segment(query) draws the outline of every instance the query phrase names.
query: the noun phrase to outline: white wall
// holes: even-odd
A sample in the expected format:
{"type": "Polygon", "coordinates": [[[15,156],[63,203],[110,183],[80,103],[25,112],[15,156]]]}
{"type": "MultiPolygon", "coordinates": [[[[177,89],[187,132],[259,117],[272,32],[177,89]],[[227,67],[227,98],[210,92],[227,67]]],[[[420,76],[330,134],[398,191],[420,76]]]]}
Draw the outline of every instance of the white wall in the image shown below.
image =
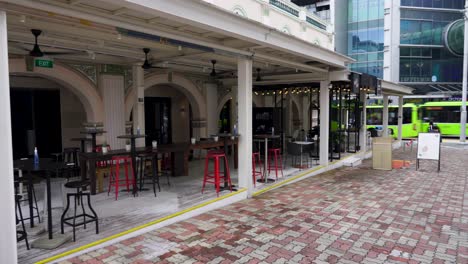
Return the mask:
{"type": "Polygon", "coordinates": [[[326,25],[330,28],[331,26],[328,22],[298,6],[287,0],[281,1],[299,12],[299,18],[275,6],[269,4],[269,0],[239,0],[235,1],[217,0],[205,0],[205,1],[227,10],[271,27],[279,31],[286,32],[296,37],[321,46],[328,49],[334,50],[332,34],[324,30],[318,28],[305,21],[306,15],[326,25]]]}
{"type": "Polygon", "coordinates": [[[190,139],[189,109],[189,102],[185,95],[181,92],[175,87],[167,85],[159,85],[151,87],[145,90],[145,97],[166,97],[171,98],[171,114],[172,124],[171,122],[172,130],[172,140],[174,143],[181,142],[188,142],[190,139]],[[184,109],[184,111],[180,110],[184,109]]]}
{"type": "Polygon", "coordinates": [[[71,138],[82,137],[83,135],[79,133],[82,129],[82,123],[86,121],[86,114],[83,106],[76,95],[75,96],[72,92],[65,88],[60,88],[61,114],[62,136],[62,144],[63,148],[70,147],[80,147],[80,142],[73,141],[75,142],[70,141],[71,138]]]}

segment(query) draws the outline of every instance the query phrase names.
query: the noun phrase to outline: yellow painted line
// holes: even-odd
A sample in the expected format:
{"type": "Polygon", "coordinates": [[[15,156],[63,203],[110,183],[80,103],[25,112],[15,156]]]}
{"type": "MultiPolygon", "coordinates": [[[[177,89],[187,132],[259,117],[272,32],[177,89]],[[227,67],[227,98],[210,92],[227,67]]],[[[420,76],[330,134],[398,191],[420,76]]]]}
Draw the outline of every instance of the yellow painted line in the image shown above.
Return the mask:
{"type": "Polygon", "coordinates": [[[225,199],[240,193],[247,191],[246,187],[234,192],[216,198],[200,204],[175,213],[158,219],[136,227],[130,229],[120,233],[110,236],[82,246],[76,248],[53,256],[43,260],[35,263],[40,264],[48,263],[53,261],[67,256],[103,243],[123,236],[142,229],[165,221],[176,217],[195,210],[208,205],[225,199]]]}
{"type": "Polygon", "coordinates": [[[325,166],[319,166],[312,169],[299,174],[286,180],[277,183],[267,187],[261,190],[257,191],[252,194],[252,196],[257,196],[272,189],[279,187],[287,183],[297,179],[303,177],[308,174],[323,168],[325,168],[325,166]]]}

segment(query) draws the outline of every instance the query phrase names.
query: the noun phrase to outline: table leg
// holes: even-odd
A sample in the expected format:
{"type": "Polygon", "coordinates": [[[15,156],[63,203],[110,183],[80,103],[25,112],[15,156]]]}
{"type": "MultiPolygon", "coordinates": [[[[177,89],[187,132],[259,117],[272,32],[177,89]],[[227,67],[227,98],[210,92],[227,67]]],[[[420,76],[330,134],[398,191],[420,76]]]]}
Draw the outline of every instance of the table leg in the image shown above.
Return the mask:
{"type": "Polygon", "coordinates": [[[82,153],[86,152],[85,145],[85,140],[81,140],[81,152],[84,152],[82,153]]]}
{"type": "Polygon", "coordinates": [[[52,220],[52,208],[51,201],[52,197],[51,196],[50,177],[50,173],[48,171],[46,174],[46,183],[47,201],[47,211],[48,217],[47,221],[48,229],[48,237],[49,239],[53,239],[52,220]]]}
{"type": "Polygon", "coordinates": [[[89,168],[90,178],[89,176],[90,184],[90,191],[92,195],[95,195],[96,193],[96,169],[95,165],[96,161],[92,160],[90,160],[89,163],[89,168]]]}
{"type": "Polygon", "coordinates": [[[234,164],[234,168],[237,169],[238,167],[238,146],[236,142],[233,142],[233,148],[234,164]]]}
{"type": "MultiPolygon", "coordinates": [[[[227,189],[229,188],[228,183],[227,170],[230,168],[226,168],[226,163],[223,162],[224,174],[224,188],[227,189]]],[[[227,137],[223,137],[224,151],[226,161],[228,158],[228,150],[227,141],[227,137]]]]}
{"type": "Polygon", "coordinates": [[[136,149],[135,138],[131,138],[131,154],[132,162],[133,180],[133,195],[136,196],[137,194],[137,186],[136,177],[137,173],[136,168],[136,149]]]}
{"type": "Polygon", "coordinates": [[[265,167],[264,172],[264,181],[266,184],[267,180],[269,174],[267,169],[268,165],[267,166],[268,162],[268,140],[269,139],[265,138],[265,148],[264,152],[265,150],[264,156],[265,154],[264,169],[265,167]]]}
{"type": "Polygon", "coordinates": [[[92,136],[92,152],[96,152],[96,134],[93,133],[92,136]]]}
{"type": "Polygon", "coordinates": [[[32,175],[29,171],[28,176],[28,190],[27,188],[29,206],[30,216],[30,223],[32,229],[34,227],[33,206],[32,188],[33,183],[32,179],[32,175]]]}
{"type": "Polygon", "coordinates": [[[302,169],[302,157],[303,153],[302,148],[302,143],[300,146],[300,169],[302,169]]]}

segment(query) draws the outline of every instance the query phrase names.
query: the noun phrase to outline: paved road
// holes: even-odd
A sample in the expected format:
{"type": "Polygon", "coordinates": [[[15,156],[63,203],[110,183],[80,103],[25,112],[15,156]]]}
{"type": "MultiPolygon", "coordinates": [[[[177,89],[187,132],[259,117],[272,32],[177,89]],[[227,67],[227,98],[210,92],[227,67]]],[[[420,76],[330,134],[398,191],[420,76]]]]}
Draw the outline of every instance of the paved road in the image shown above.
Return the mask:
{"type": "MultiPolygon", "coordinates": [[[[437,174],[435,162],[423,161],[419,172],[414,171],[414,161],[409,169],[394,170],[390,172],[371,170],[369,160],[357,168],[344,168],[304,180],[264,194],[256,198],[248,200],[169,226],[69,260],[63,263],[352,263],[468,263],[468,150],[451,146],[442,147],[442,172],[437,174]]],[[[395,157],[410,159],[416,155],[398,151],[395,157]]]]}

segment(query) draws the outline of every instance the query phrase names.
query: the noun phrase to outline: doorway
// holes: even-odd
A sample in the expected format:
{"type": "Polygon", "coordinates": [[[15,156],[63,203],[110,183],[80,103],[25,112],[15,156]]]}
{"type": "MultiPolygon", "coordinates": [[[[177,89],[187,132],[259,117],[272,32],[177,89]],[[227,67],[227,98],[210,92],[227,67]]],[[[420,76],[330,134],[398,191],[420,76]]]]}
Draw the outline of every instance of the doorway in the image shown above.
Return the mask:
{"type": "Polygon", "coordinates": [[[51,90],[11,89],[10,97],[11,107],[13,154],[14,159],[24,158],[33,155],[34,146],[38,148],[39,155],[43,157],[49,157],[53,153],[58,153],[62,151],[61,111],[60,106],[60,90],[51,90]]]}
{"type": "Polygon", "coordinates": [[[151,146],[151,141],[156,140],[160,144],[168,144],[172,143],[171,113],[171,99],[164,97],[145,97],[145,116],[146,142],[146,146],[151,146]]]}

